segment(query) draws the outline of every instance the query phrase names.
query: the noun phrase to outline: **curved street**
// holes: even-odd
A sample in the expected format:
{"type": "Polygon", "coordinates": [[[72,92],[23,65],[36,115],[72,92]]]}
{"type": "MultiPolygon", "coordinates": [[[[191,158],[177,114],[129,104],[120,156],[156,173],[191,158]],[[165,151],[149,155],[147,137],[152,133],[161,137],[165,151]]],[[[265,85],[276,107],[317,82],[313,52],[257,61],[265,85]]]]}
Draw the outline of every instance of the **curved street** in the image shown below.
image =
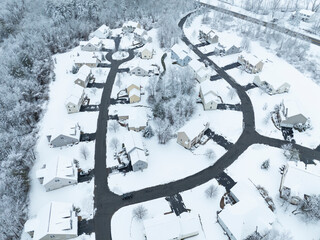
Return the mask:
{"type": "Polygon", "coordinates": [[[263,26],[274,30],[283,33],[287,35],[301,39],[316,45],[320,47],[320,40],[298,32],[280,26],[274,23],[270,22],[268,22],[255,18],[236,12],[227,9],[201,2],[200,4],[208,8],[210,8],[216,11],[224,13],[235,17],[243,20],[263,26]]]}
{"type": "MultiPolygon", "coordinates": [[[[243,86],[239,85],[234,79],[212,61],[190,42],[183,33],[182,40],[203,60],[213,67],[220,76],[236,89],[241,101],[241,108],[243,115],[243,132],[235,144],[231,146],[229,150],[213,165],[195,174],[180,180],[166,184],[152,187],[133,192],[133,198],[125,201],[119,196],[110,191],[108,187],[108,177],[106,169],[106,136],[107,130],[108,110],[112,88],[118,68],[123,62],[131,60],[134,55],[132,50],[129,50],[129,58],[119,61],[112,60],[110,52],[106,57],[111,63],[111,68],[105,84],[102,96],[97,126],[95,153],[95,179],[94,202],[95,209],[94,222],[94,229],[97,240],[101,240],[112,239],[111,234],[111,219],[114,213],[121,207],[175,194],[184,191],[191,189],[204,183],[218,176],[222,171],[228,167],[251,145],[258,143],[280,148],[284,144],[288,142],[282,140],[265,137],[257,133],[255,129],[255,121],[252,103],[243,86]]],[[[320,152],[299,145],[293,144],[300,152],[302,158],[311,159],[320,159],[320,152]]],[[[183,26],[186,20],[192,13],[190,13],[180,20],[179,25],[183,32],[183,26]]]]}

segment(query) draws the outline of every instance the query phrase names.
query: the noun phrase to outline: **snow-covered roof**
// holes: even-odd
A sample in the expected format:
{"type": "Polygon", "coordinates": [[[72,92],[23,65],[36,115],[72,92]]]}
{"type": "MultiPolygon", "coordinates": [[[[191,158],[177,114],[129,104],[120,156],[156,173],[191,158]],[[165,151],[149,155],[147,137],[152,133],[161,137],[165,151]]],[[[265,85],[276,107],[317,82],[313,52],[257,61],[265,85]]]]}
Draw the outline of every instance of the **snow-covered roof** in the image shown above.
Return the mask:
{"type": "Polygon", "coordinates": [[[129,131],[122,135],[122,141],[124,144],[128,153],[132,151],[133,149],[137,148],[143,150],[144,148],[142,137],[140,133],[133,131],[129,131]]]}
{"type": "Polygon", "coordinates": [[[138,34],[136,35],[141,36],[148,33],[143,29],[141,28],[137,28],[134,30],[134,34],[138,34]]]}
{"type": "Polygon", "coordinates": [[[319,193],[320,177],[320,165],[319,161],[315,161],[316,165],[308,164],[307,168],[303,162],[288,162],[288,169],[286,174],[284,180],[283,186],[287,187],[291,189],[291,196],[299,196],[303,200],[304,194],[308,195],[317,194],[319,193]]]}
{"type": "Polygon", "coordinates": [[[184,49],[181,45],[177,44],[175,44],[171,49],[173,52],[177,54],[180,59],[183,59],[188,56],[188,54],[187,50],[184,49]]]}
{"type": "Polygon", "coordinates": [[[135,95],[136,96],[140,97],[140,90],[136,89],[138,88],[134,88],[130,90],[132,91],[129,92],[129,97],[131,97],[135,95]]]}
{"type": "Polygon", "coordinates": [[[220,47],[218,45],[218,43],[212,43],[214,44],[210,44],[199,48],[201,52],[205,54],[215,51],[215,47],[216,48],[220,47]]]}
{"type": "Polygon", "coordinates": [[[211,102],[220,103],[222,103],[220,98],[219,98],[217,94],[212,91],[210,91],[206,93],[203,98],[204,98],[204,104],[207,104],[211,102]]]}
{"type": "Polygon", "coordinates": [[[260,62],[262,60],[260,59],[256,56],[245,52],[241,52],[243,53],[239,56],[241,57],[241,56],[247,61],[254,66],[260,62]]]}
{"type": "Polygon", "coordinates": [[[214,83],[209,80],[206,80],[200,83],[200,88],[202,92],[202,93],[204,96],[208,94],[208,93],[212,93],[216,95],[217,96],[216,92],[215,94],[214,83]]]}
{"type": "Polygon", "coordinates": [[[76,79],[78,79],[85,80],[91,72],[91,68],[86,65],[82,65],[84,66],[81,66],[77,74],[76,75],[76,79]]]}
{"type": "Polygon", "coordinates": [[[273,213],[268,207],[264,200],[252,183],[248,180],[243,182],[239,182],[230,190],[240,201],[232,205],[226,205],[224,209],[219,213],[219,217],[228,228],[233,235],[234,235],[235,239],[243,239],[257,230],[260,233],[262,233],[270,228],[275,219],[275,215],[273,213]]]}
{"type": "Polygon", "coordinates": [[[191,140],[198,136],[200,132],[201,132],[206,128],[206,124],[208,124],[208,122],[210,122],[203,118],[199,118],[201,119],[193,119],[187,123],[181,128],[180,128],[178,132],[184,132],[189,138],[191,140]]]}
{"type": "Polygon", "coordinates": [[[151,53],[153,53],[153,48],[150,46],[146,47],[144,47],[141,51],[141,52],[148,51],[151,53]]]}
{"type": "Polygon", "coordinates": [[[84,93],[84,88],[77,84],[73,84],[73,86],[71,90],[71,95],[66,99],[65,104],[68,104],[69,102],[73,103],[77,105],[79,101],[79,100],[82,96],[84,93]]]}
{"type": "Polygon", "coordinates": [[[124,23],[123,22],[123,27],[130,27],[137,28],[139,24],[140,23],[132,21],[128,21],[124,23]]]}
{"type": "MultiPolygon", "coordinates": [[[[38,213],[36,220],[31,221],[34,227],[34,235],[33,240],[38,240],[50,234],[55,235],[61,234],[61,235],[65,234],[77,236],[78,224],[77,217],[73,208],[73,204],[69,203],[61,202],[51,202],[44,206],[38,213]]],[[[30,224],[29,220],[27,225],[30,224]]]]}
{"type": "Polygon", "coordinates": [[[51,136],[51,141],[57,137],[61,134],[68,136],[73,138],[80,139],[80,126],[79,126],[76,124],[71,124],[65,123],[62,127],[61,125],[55,128],[51,128],[48,133],[48,136],[51,136]]]}
{"type": "Polygon", "coordinates": [[[134,108],[130,108],[129,112],[128,127],[130,128],[132,127],[137,128],[142,127],[147,125],[147,117],[146,110],[142,107],[132,107],[134,108]]]}
{"type": "Polygon", "coordinates": [[[197,75],[201,78],[205,77],[206,76],[211,74],[211,71],[210,70],[206,68],[204,68],[200,69],[197,73],[197,75]]]}
{"type": "Polygon", "coordinates": [[[198,72],[200,69],[205,68],[205,65],[201,62],[196,59],[194,59],[190,61],[189,64],[190,67],[194,72],[198,72]]]}
{"type": "Polygon", "coordinates": [[[97,57],[94,52],[81,51],[77,53],[79,54],[79,55],[75,57],[74,62],[77,63],[96,63],[100,60],[97,57]]]}
{"type": "Polygon", "coordinates": [[[279,79],[276,74],[274,75],[272,76],[274,77],[264,78],[260,77],[262,76],[255,76],[254,80],[255,79],[259,79],[262,83],[264,81],[271,85],[276,91],[280,86],[281,86],[286,83],[287,84],[290,86],[288,83],[284,82],[282,78],[279,79]]]}
{"type": "Polygon", "coordinates": [[[182,213],[179,217],[173,214],[169,214],[158,216],[154,218],[143,221],[144,224],[146,236],[148,240],[165,240],[178,239],[182,239],[187,236],[192,235],[190,236],[198,235],[201,227],[197,215],[190,213],[182,213]]]}
{"type": "Polygon", "coordinates": [[[39,169],[36,173],[36,177],[39,178],[43,178],[43,185],[45,185],[49,182],[56,178],[66,179],[70,180],[74,180],[77,181],[77,173],[75,165],[73,164],[73,160],[59,156],[59,157],[53,160],[47,162],[45,168],[39,169]]]}
{"type": "Polygon", "coordinates": [[[138,162],[141,161],[146,162],[147,164],[148,160],[145,154],[144,150],[139,149],[135,148],[137,149],[133,149],[129,154],[131,162],[132,166],[133,165],[138,162]]]}
{"type": "Polygon", "coordinates": [[[201,25],[199,29],[199,31],[201,31],[205,34],[207,34],[211,31],[213,31],[211,28],[206,25],[201,25]]]}
{"type": "Polygon", "coordinates": [[[103,33],[105,33],[109,31],[111,29],[109,27],[104,24],[100,26],[97,30],[103,33]]]}
{"type": "Polygon", "coordinates": [[[115,48],[115,44],[114,40],[110,39],[101,39],[101,42],[104,47],[104,48],[109,49],[113,49],[115,48]]]}
{"type": "Polygon", "coordinates": [[[299,13],[310,17],[314,14],[316,13],[310,10],[304,9],[303,9],[299,11],[299,13]]]}

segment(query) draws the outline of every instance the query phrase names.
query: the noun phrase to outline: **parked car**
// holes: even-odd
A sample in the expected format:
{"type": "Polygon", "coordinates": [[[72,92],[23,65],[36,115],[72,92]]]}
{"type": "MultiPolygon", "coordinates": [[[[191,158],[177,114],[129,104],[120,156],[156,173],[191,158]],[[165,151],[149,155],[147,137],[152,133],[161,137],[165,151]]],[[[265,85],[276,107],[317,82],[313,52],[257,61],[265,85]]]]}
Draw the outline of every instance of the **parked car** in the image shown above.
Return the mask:
{"type": "Polygon", "coordinates": [[[133,194],[131,193],[126,193],[122,195],[122,200],[128,200],[133,198],[133,194]]]}

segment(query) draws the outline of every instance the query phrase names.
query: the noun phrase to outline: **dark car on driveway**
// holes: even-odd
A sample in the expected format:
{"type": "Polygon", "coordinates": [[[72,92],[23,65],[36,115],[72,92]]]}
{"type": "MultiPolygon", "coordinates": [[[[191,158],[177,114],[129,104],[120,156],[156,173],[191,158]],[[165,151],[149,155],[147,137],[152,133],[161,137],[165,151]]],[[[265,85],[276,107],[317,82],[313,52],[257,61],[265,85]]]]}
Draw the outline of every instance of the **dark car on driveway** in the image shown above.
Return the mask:
{"type": "Polygon", "coordinates": [[[133,198],[133,194],[131,193],[127,193],[122,195],[122,200],[128,200],[133,198]]]}

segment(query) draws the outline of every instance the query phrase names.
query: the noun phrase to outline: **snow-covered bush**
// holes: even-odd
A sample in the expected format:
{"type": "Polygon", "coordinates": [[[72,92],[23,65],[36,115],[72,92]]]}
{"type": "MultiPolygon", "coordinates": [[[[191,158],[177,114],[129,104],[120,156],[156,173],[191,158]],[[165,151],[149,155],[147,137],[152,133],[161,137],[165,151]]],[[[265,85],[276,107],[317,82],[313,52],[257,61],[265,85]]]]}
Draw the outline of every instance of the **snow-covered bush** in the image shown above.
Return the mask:
{"type": "Polygon", "coordinates": [[[270,166],[270,159],[268,159],[264,161],[261,166],[261,169],[268,170],[270,166]]]}
{"type": "Polygon", "coordinates": [[[152,128],[149,124],[144,130],[143,133],[143,137],[148,138],[150,138],[154,136],[154,133],[152,128]]]}

